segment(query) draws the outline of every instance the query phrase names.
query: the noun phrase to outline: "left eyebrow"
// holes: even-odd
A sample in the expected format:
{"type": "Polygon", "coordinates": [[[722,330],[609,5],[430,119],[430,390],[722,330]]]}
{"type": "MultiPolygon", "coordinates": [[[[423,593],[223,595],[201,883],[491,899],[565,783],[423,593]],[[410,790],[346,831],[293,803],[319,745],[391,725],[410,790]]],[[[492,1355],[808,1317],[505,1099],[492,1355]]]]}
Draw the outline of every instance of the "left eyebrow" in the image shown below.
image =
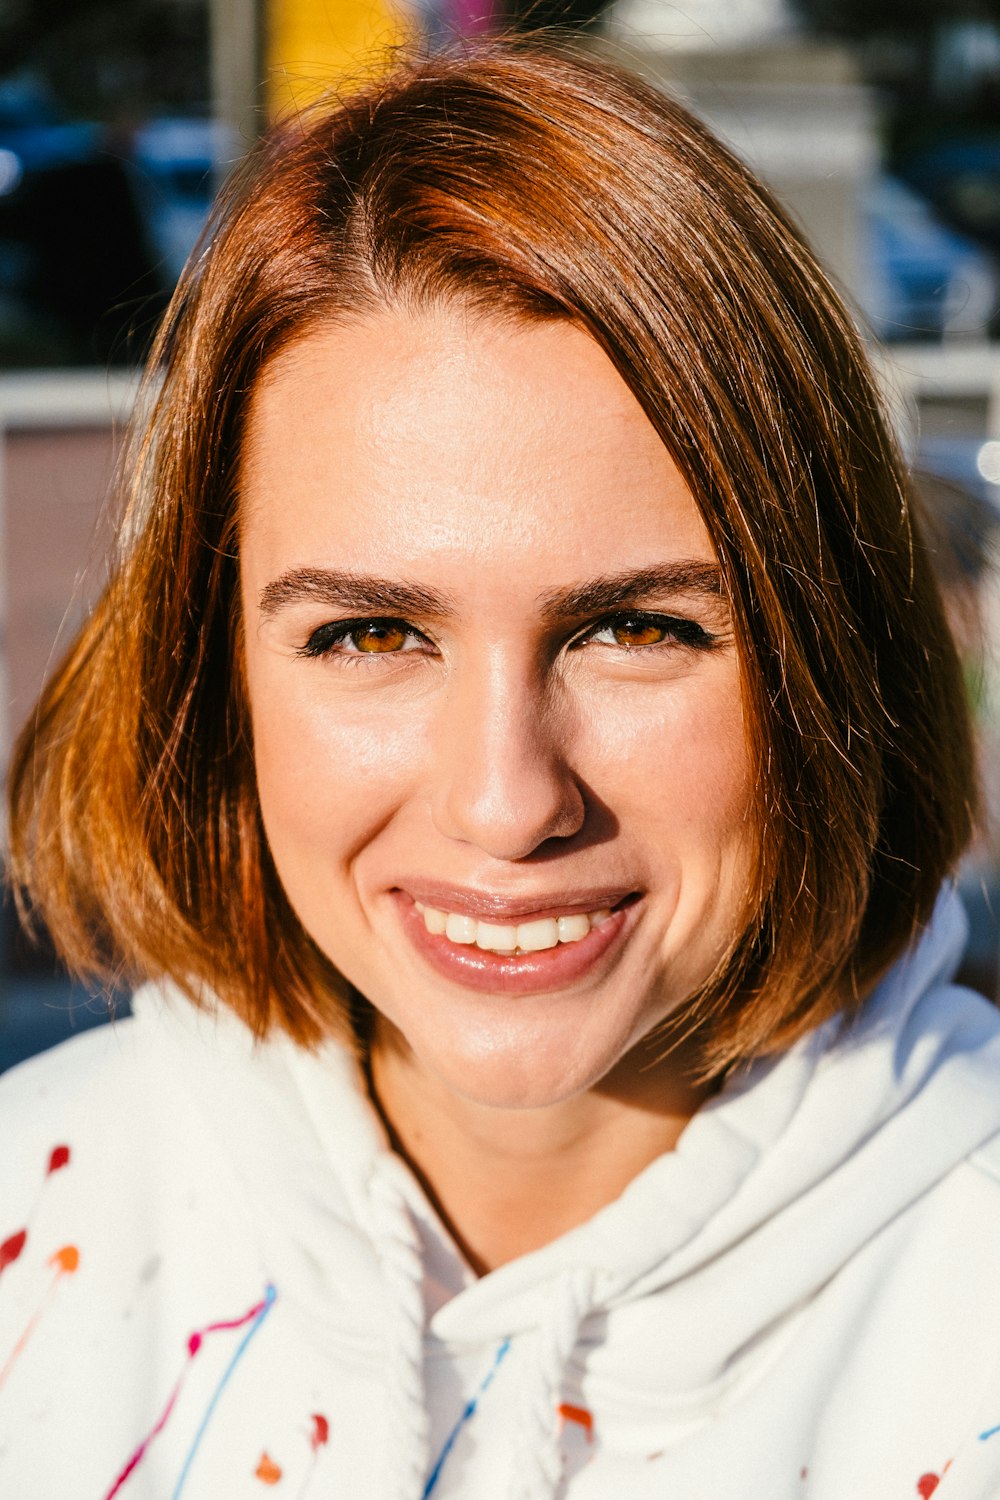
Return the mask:
{"type": "Polygon", "coordinates": [[[576,587],[545,592],[538,598],[543,614],[549,621],[605,612],[657,596],[678,594],[702,596],[717,604],[726,600],[721,571],[718,565],[691,559],[622,573],[600,576],[576,587]]]}
{"type": "Polygon", "coordinates": [[[400,581],[324,568],[298,568],[286,572],[266,585],[260,592],[259,605],[263,618],[271,617],[284,607],[304,602],[317,602],[336,610],[439,617],[453,612],[454,606],[449,596],[438,591],[400,581]]]}

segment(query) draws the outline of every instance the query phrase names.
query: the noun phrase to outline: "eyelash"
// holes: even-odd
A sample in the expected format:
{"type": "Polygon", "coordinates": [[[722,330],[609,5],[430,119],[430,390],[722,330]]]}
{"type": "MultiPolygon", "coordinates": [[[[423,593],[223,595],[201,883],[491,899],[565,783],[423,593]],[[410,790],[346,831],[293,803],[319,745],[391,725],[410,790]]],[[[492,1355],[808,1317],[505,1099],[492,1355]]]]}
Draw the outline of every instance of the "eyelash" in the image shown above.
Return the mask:
{"type": "MultiPolygon", "coordinates": [[[[673,645],[704,652],[718,644],[718,638],[692,619],[644,611],[629,611],[608,615],[590,625],[568,643],[570,649],[578,649],[603,631],[627,628],[637,631],[655,629],[664,631],[667,638],[660,641],[630,646],[619,643],[617,648],[631,655],[660,650],[673,645]]],[[[338,657],[355,664],[382,656],[395,656],[415,653],[411,651],[368,652],[360,650],[349,651],[338,649],[345,641],[367,629],[396,630],[429,644],[426,638],[403,618],[373,616],[328,622],[313,632],[297,654],[310,659],[338,657]]]]}
{"type": "Polygon", "coordinates": [[[629,646],[617,643],[620,649],[633,653],[659,650],[674,644],[696,650],[706,650],[717,644],[717,637],[695,621],[688,618],[644,611],[616,613],[596,622],[571,642],[571,646],[581,645],[604,630],[622,629],[625,625],[638,630],[653,628],[662,630],[668,638],[662,641],[629,646]]]}

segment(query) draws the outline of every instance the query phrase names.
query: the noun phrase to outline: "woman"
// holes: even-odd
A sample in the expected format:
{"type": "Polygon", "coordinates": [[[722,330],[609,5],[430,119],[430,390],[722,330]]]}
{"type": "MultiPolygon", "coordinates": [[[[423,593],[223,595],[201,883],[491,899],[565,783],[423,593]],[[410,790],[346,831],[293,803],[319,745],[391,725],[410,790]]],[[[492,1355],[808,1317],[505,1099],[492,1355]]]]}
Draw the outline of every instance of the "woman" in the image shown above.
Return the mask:
{"type": "Polygon", "coordinates": [[[18,1497],[211,1496],[540,1497],[977,1497],[1000,1494],[1000,1025],[985,1001],[947,985],[964,937],[953,896],[936,894],[967,840],[975,795],[960,671],[855,332],[809,253],[758,184],[681,108],[600,63],[498,44],[416,66],[274,133],[229,192],[179,291],[155,356],[163,381],[131,458],[120,554],[103,601],[45,695],[13,768],[13,871],[78,970],[148,975],[131,1020],[22,1067],[6,1081],[0,1296],[0,1489],[18,1497]]]}

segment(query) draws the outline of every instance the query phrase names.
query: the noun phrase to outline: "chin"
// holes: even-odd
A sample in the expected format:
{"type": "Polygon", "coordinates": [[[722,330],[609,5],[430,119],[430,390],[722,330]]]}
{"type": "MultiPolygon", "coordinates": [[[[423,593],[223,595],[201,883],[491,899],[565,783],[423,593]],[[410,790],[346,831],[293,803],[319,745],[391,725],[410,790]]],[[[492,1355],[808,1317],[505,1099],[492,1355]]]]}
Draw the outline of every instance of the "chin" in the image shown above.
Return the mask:
{"type": "Polygon", "coordinates": [[[529,1041],[522,1038],[516,1046],[495,1046],[486,1050],[421,1056],[417,1048],[412,1051],[417,1067],[435,1074],[447,1091],[486,1108],[517,1110],[542,1109],[564,1103],[594,1087],[614,1068],[619,1059],[617,1050],[605,1058],[574,1056],[570,1045],[556,1045],[551,1041],[529,1041]]]}

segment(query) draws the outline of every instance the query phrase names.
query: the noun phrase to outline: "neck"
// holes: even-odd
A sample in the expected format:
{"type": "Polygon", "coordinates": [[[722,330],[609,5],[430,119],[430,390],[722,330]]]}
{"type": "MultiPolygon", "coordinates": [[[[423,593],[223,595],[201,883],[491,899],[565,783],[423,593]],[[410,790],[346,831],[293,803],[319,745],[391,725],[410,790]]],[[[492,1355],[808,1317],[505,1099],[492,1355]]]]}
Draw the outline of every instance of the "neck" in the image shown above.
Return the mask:
{"type": "Polygon", "coordinates": [[[616,1198],[645,1167],[673,1146],[712,1086],[692,1083],[683,1057],[672,1055],[650,1066],[644,1058],[626,1058],[600,1086],[560,1103],[532,1109],[501,1109],[462,1097],[421,1067],[398,1034],[377,1030],[371,1053],[370,1089],[396,1150],[408,1161],[473,1269],[480,1275],[542,1246],[584,1222],[616,1198]]]}

